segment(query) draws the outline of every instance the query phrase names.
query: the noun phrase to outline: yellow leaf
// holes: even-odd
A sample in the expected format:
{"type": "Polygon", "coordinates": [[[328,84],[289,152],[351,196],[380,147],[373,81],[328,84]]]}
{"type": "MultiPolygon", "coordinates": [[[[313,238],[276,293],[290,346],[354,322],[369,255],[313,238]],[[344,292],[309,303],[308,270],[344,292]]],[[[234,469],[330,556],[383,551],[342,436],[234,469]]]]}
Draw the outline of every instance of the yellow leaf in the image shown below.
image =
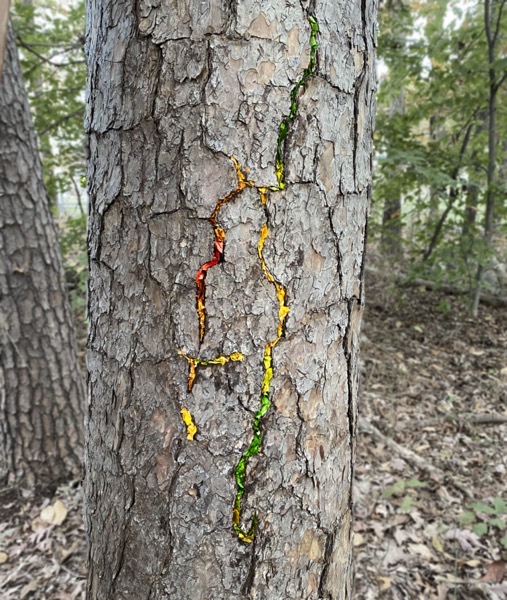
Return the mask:
{"type": "Polygon", "coordinates": [[[40,518],[47,523],[52,523],[54,516],[54,508],[51,504],[42,510],[40,514],[40,518]]]}
{"type": "Polygon", "coordinates": [[[477,568],[481,566],[482,565],[481,561],[480,561],[476,559],[472,559],[464,562],[466,565],[472,568],[477,568]]]}
{"type": "Polygon", "coordinates": [[[3,564],[8,561],[9,556],[8,554],[4,552],[0,552],[0,564],[3,564]]]}
{"type": "Polygon", "coordinates": [[[58,525],[64,522],[68,513],[67,509],[61,500],[57,500],[53,505],[50,505],[43,509],[40,514],[40,519],[45,522],[54,525],[58,525]]]}
{"type": "Polygon", "coordinates": [[[436,535],[432,537],[432,544],[434,548],[437,552],[442,553],[444,549],[443,550],[443,545],[441,539],[439,538],[440,537],[436,535]]]}
{"type": "Polygon", "coordinates": [[[383,576],[379,577],[380,583],[379,587],[381,591],[385,591],[389,589],[391,586],[392,582],[392,578],[390,577],[381,577],[383,576]]]}
{"type": "Polygon", "coordinates": [[[53,505],[54,511],[54,515],[52,523],[56,525],[63,523],[67,516],[69,510],[65,506],[61,500],[57,500],[53,505]]]}

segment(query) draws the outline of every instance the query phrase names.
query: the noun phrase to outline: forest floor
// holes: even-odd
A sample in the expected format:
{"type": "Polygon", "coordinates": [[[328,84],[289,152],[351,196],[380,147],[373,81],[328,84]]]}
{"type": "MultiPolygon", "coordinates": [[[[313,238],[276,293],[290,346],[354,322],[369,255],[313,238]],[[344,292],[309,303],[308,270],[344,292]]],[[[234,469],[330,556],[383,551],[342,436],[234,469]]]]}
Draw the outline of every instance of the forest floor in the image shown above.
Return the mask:
{"type": "MultiPolygon", "coordinates": [[[[507,467],[507,310],[481,307],[480,320],[471,320],[463,303],[455,298],[417,288],[394,291],[385,280],[368,282],[362,345],[362,377],[355,493],[356,600],[424,599],[449,600],[480,598],[495,600],[507,599],[507,499],[506,495],[507,467]]],[[[0,490],[0,597],[4,600],[67,600],[84,598],[86,552],[80,486],[77,482],[59,487],[54,494],[30,495],[15,489],[0,490]]]]}
{"type": "Polygon", "coordinates": [[[358,445],[355,479],[355,514],[356,596],[357,600],[388,599],[424,599],[447,600],[486,598],[494,600],[507,598],[507,488],[507,310],[481,306],[480,319],[472,320],[463,301],[419,288],[390,291],[388,281],[367,281],[367,298],[362,337],[362,373],[358,445]]]}

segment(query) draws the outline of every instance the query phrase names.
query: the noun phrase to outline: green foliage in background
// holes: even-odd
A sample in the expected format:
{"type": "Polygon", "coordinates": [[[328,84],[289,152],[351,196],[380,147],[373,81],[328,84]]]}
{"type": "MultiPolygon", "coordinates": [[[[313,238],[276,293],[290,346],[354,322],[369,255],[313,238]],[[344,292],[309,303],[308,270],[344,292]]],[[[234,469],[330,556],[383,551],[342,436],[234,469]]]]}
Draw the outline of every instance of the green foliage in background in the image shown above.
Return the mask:
{"type": "MultiPolygon", "coordinates": [[[[489,264],[495,251],[482,242],[487,181],[488,91],[488,56],[484,24],[484,3],[478,1],[465,4],[456,0],[391,0],[382,4],[380,15],[379,58],[385,71],[379,87],[375,148],[376,152],[376,174],[373,188],[374,204],[372,226],[373,236],[392,235],[388,223],[382,223],[383,207],[395,198],[401,201],[402,211],[394,217],[403,226],[401,244],[412,275],[469,287],[473,286],[478,263],[489,264]]],[[[507,93],[502,84],[499,89],[497,122],[498,156],[497,173],[500,183],[494,190],[496,201],[496,232],[499,237],[506,234],[506,213],[507,145],[501,141],[507,139],[507,93]]],[[[499,29],[499,57],[507,52],[507,18],[502,14],[499,29]]],[[[506,58],[498,58],[498,70],[505,69],[506,58]]]]}
{"type": "Polygon", "coordinates": [[[84,100],[85,93],[86,71],[84,51],[85,13],[84,1],[63,3],[52,0],[16,0],[12,7],[16,41],[20,54],[22,68],[42,158],[45,180],[52,206],[57,194],[73,189],[79,200],[82,194],[81,179],[85,171],[84,100]]]}
{"type": "Polygon", "coordinates": [[[417,490],[420,489],[427,488],[428,484],[415,478],[397,480],[394,484],[387,487],[381,496],[386,499],[397,500],[396,504],[401,512],[409,512],[414,506],[414,498],[417,494],[417,490]]]}
{"type": "Polygon", "coordinates": [[[65,269],[66,278],[69,289],[70,301],[75,312],[80,315],[86,315],[86,298],[88,275],[88,260],[86,246],[86,236],[87,218],[85,214],[77,217],[70,217],[60,222],[59,227],[59,241],[65,269]]]}

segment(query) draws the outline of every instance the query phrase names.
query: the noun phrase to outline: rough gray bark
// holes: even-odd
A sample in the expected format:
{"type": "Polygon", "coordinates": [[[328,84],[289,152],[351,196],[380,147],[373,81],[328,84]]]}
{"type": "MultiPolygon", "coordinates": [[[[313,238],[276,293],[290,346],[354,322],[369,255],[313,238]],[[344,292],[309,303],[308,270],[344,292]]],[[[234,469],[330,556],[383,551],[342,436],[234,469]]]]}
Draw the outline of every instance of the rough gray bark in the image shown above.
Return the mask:
{"type": "Polygon", "coordinates": [[[351,597],[351,496],[358,381],[358,336],[363,304],[362,278],[371,167],[375,1],[346,0],[235,2],[89,0],[88,43],[90,77],[87,124],[90,137],[90,327],[88,361],[91,389],[87,453],[86,508],[90,546],[89,599],[109,599],[343,599],[351,597]],[[266,344],[276,336],[280,308],[275,288],[261,268],[257,245],[264,224],[270,231],[263,250],[266,265],[285,290],[289,308],[284,335],[273,349],[272,406],[260,423],[264,434],[261,453],[248,461],[240,525],[247,530],[254,512],[258,519],[254,542],[242,543],[232,529],[232,508],[236,494],[235,468],[252,439],[252,423],[259,408],[266,344]],[[222,207],[218,219],[227,236],[223,263],[206,271],[206,333],[199,342],[195,274],[213,255],[213,228],[208,220],[219,201],[238,187],[232,155],[254,181],[222,207]],[[298,93],[298,109],[283,147],[286,189],[271,192],[264,207],[257,187],[276,187],[275,158],[281,121],[290,111],[290,94],[309,63],[310,14],[320,22],[318,67],[298,93]],[[204,360],[240,352],[245,360],[198,367],[193,391],[187,392],[188,364],[177,350],[204,360]],[[182,407],[189,408],[199,431],[191,442],[180,416],[182,407]]]}
{"type": "Polygon", "coordinates": [[[82,422],[84,407],[84,380],[80,371],[76,352],[74,333],[54,224],[49,210],[38,151],[13,35],[9,31],[3,75],[0,84],[0,482],[14,481],[27,485],[46,485],[80,473],[83,431],[82,422]]]}

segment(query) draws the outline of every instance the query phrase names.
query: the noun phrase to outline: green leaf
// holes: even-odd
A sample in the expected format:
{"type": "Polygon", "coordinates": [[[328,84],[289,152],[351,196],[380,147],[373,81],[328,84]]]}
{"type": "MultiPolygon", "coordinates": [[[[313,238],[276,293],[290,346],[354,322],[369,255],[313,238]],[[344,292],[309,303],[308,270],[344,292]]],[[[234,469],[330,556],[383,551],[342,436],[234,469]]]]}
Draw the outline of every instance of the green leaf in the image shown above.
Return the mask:
{"type": "Polygon", "coordinates": [[[483,513],[493,515],[491,514],[496,514],[497,511],[492,507],[484,503],[480,502],[477,502],[470,505],[473,510],[477,513],[481,512],[483,513]]]}
{"type": "Polygon", "coordinates": [[[459,522],[463,525],[469,525],[475,522],[476,520],[476,516],[474,512],[468,511],[464,513],[462,513],[459,517],[459,522]]]}
{"type": "Polygon", "coordinates": [[[424,488],[428,486],[428,484],[415,478],[413,478],[406,481],[406,485],[407,487],[416,488],[424,488]]]}
{"type": "Polygon", "coordinates": [[[496,497],[492,499],[492,503],[494,507],[497,514],[503,514],[507,513],[507,503],[504,499],[497,497],[496,497]]]}
{"type": "Polygon", "coordinates": [[[489,525],[492,526],[496,527],[501,530],[505,529],[507,526],[505,522],[500,518],[495,518],[488,521],[489,525]]]}
{"type": "Polygon", "coordinates": [[[84,134],[83,126],[84,112],[84,96],[86,73],[84,52],[85,9],[83,0],[71,0],[65,3],[25,2],[21,0],[15,0],[12,4],[12,18],[15,23],[16,35],[31,110],[39,140],[42,157],[45,183],[48,189],[51,203],[56,204],[57,196],[75,188],[75,184],[85,171],[84,134]]]}
{"type": "Polygon", "coordinates": [[[488,525],[485,523],[476,523],[472,528],[472,530],[476,535],[480,537],[484,535],[488,532],[488,525]]]}
{"type": "Polygon", "coordinates": [[[505,537],[501,538],[500,542],[506,549],[507,547],[507,536],[503,536],[505,537]]]}
{"type": "Polygon", "coordinates": [[[382,495],[383,498],[389,498],[395,495],[403,493],[405,489],[405,482],[404,480],[400,480],[391,486],[388,486],[384,491],[382,495]]]}
{"type": "Polygon", "coordinates": [[[406,512],[410,511],[413,507],[413,500],[411,496],[409,495],[404,496],[404,497],[400,506],[400,510],[406,512]]]}

